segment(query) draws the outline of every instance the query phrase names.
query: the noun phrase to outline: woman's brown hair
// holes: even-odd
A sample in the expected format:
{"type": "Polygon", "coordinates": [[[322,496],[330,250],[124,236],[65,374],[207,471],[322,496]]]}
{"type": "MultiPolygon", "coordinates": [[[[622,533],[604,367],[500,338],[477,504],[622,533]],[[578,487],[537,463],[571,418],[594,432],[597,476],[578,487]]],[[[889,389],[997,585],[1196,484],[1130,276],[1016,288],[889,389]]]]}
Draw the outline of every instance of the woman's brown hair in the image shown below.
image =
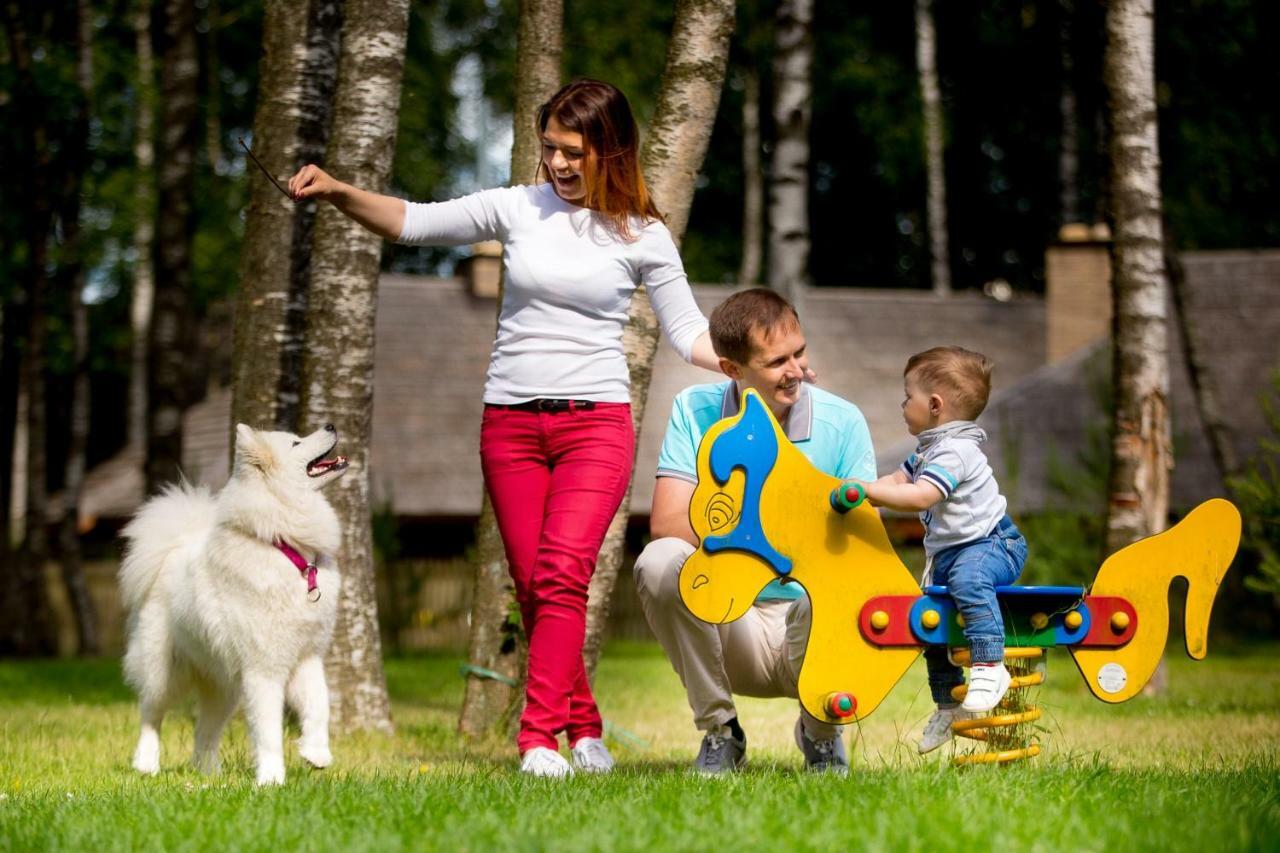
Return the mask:
{"type": "MultiPolygon", "coordinates": [[[[648,192],[639,165],[637,128],[627,99],[616,87],[597,80],[583,79],[567,84],[554,94],[538,111],[537,126],[539,134],[544,133],[552,116],[566,129],[582,135],[586,158],[582,176],[586,192],[582,204],[600,214],[612,230],[625,239],[632,239],[631,219],[636,216],[643,221],[664,220],[648,192]]],[[[545,162],[539,159],[538,180],[550,181],[545,162]]]]}

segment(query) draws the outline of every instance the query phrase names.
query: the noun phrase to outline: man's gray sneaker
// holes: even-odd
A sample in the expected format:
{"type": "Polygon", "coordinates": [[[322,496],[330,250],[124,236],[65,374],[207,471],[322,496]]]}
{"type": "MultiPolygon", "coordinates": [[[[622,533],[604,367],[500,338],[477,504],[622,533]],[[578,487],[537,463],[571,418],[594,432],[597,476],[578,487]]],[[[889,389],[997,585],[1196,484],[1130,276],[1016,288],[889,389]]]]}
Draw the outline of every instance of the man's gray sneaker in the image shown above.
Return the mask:
{"type": "Polygon", "coordinates": [[[804,731],[802,719],[797,718],[794,732],[797,745],[804,754],[806,767],[810,771],[821,773],[831,773],[842,776],[847,774],[849,765],[843,741],[839,731],[831,739],[813,739],[804,731]]]}
{"type": "Polygon", "coordinates": [[[734,772],[745,761],[746,741],[745,734],[741,740],[736,739],[730,734],[718,732],[708,732],[704,737],[694,767],[696,772],[706,775],[716,775],[734,772]]]}

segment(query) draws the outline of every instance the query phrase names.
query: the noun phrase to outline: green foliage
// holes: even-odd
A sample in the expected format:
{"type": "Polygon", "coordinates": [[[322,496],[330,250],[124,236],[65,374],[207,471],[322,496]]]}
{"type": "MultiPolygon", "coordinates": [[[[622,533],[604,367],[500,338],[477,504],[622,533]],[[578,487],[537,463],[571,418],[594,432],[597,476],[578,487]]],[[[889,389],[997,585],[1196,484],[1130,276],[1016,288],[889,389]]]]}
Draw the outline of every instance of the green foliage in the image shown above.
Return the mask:
{"type": "Polygon", "coordinates": [[[1246,586],[1254,591],[1269,594],[1280,602],[1280,413],[1277,409],[1277,402],[1280,398],[1280,371],[1272,375],[1272,392],[1260,401],[1272,436],[1262,439],[1259,452],[1251,461],[1246,471],[1231,480],[1231,492],[1244,519],[1244,547],[1251,551],[1256,562],[1256,572],[1245,579],[1246,586]]]}

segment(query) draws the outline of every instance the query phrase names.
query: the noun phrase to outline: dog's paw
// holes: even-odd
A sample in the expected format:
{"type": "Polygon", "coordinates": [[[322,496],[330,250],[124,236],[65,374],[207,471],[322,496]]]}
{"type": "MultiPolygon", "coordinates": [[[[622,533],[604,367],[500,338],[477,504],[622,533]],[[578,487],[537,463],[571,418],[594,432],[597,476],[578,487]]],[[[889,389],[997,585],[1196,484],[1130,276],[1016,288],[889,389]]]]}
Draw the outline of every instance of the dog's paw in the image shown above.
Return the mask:
{"type": "Polygon", "coordinates": [[[282,785],[285,780],[285,769],[282,761],[272,761],[261,764],[257,769],[256,777],[255,781],[258,786],[275,785],[282,785]]]}
{"type": "Polygon", "coordinates": [[[221,769],[221,763],[219,755],[216,753],[201,754],[197,753],[192,756],[191,763],[194,769],[203,774],[211,775],[219,773],[221,769]]]}
{"type": "Polygon", "coordinates": [[[133,757],[132,762],[133,768],[143,774],[153,776],[158,774],[160,767],[158,748],[146,748],[140,744],[133,757]]]}
{"type": "Polygon", "coordinates": [[[308,744],[298,741],[298,748],[300,756],[314,768],[323,769],[331,765],[333,761],[333,757],[327,744],[308,744]]]}

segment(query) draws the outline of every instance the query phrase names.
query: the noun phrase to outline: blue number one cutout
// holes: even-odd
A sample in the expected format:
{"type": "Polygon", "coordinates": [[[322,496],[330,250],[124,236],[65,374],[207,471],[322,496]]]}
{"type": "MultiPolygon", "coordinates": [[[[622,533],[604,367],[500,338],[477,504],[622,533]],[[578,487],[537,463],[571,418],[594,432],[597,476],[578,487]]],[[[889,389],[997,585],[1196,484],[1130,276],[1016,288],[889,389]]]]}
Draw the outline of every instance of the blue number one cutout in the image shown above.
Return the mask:
{"type": "Polygon", "coordinates": [[[748,394],[745,401],[746,411],[738,423],[718,436],[710,451],[709,468],[718,484],[724,486],[735,468],[741,468],[746,476],[739,523],[726,535],[705,537],[702,547],[708,554],[728,550],[740,550],[761,558],[779,575],[788,575],[792,566],[791,560],[780,553],[770,544],[761,527],[759,507],[763,484],[776,463],[779,449],[771,417],[755,394],[748,394]]]}

